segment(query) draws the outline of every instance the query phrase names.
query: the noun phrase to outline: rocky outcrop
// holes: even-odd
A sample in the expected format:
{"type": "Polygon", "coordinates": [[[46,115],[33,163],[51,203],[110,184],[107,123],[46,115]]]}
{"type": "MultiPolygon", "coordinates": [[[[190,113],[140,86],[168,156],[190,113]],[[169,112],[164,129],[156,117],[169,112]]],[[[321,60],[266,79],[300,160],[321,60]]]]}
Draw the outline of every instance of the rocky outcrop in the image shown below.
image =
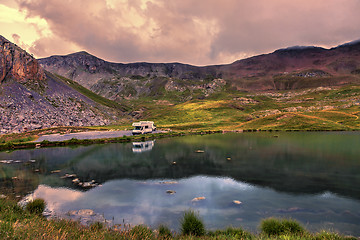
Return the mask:
{"type": "Polygon", "coordinates": [[[4,37],[0,36],[0,81],[3,82],[7,79],[12,79],[18,82],[23,83],[30,81],[44,81],[46,78],[45,74],[43,70],[40,66],[37,60],[30,55],[19,47],[5,39],[4,37]]]}
{"type": "Polygon", "coordinates": [[[63,80],[43,70],[36,59],[14,44],[0,36],[0,75],[1,79],[0,84],[0,134],[9,133],[16,133],[31,130],[59,126],[82,126],[103,125],[108,124],[122,113],[117,110],[109,108],[95,102],[72,88],[63,80]]]}

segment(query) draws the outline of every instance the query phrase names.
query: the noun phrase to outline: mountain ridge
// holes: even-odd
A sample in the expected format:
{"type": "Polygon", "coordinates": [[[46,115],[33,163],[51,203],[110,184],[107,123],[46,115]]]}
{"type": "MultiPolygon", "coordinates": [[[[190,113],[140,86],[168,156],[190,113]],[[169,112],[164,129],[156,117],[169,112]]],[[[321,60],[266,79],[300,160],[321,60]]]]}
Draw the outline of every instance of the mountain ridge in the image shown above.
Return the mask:
{"type": "MultiPolygon", "coordinates": [[[[178,63],[149,63],[145,62],[125,63],[118,63],[108,62],[84,51],[61,56],[55,56],[39,59],[40,64],[47,70],[71,79],[102,96],[117,101],[124,99],[144,97],[155,95],[150,88],[164,89],[168,91],[170,86],[170,91],[183,92],[201,88],[205,95],[209,83],[216,85],[217,78],[225,81],[227,85],[240,91],[254,91],[298,89],[310,87],[324,87],[355,83],[360,83],[360,78],[358,72],[360,72],[360,43],[356,41],[351,43],[343,44],[337,47],[328,49],[312,46],[297,46],[275,50],[273,53],[259,55],[244,59],[238,60],[230,64],[218,65],[200,66],[178,63]]],[[[220,87],[216,87],[213,92],[220,87]]]]}

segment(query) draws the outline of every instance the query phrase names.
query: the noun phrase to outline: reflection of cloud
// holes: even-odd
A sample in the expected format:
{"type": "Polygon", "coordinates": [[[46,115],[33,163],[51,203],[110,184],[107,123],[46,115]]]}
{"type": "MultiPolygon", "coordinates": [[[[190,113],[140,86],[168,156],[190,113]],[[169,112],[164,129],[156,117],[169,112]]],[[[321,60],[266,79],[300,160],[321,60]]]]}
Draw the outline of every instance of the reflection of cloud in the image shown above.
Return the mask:
{"type": "Polygon", "coordinates": [[[75,201],[76,200],[80,198],[84,193],[75,190],[71,190],[66,188],[53,188],[43,185],[39,185],[37,189],[35,191],[33,195],[33,198],[41,198],[45,200],[47,204],[47,208],[52,211],[56,211],[55,212],[60,210],[60,206],[66,203],[75,201]]]}
{"type": "Polygon", "coordinates": [[[52,188],[47,186],[41,185],[34,191],[34,198],[43,198],[48,204],[49,209],[56,212],[58,216],[69,211],[84,209],[91,209],[98,213],[104,213],[109,219],[114,217],[120,224],[123,218],[127,223],[137,224],[147,224],[155,226],[159,223],[160,219],[168,219],[165,221],[170,221],[168,216],[176,216],[171,224],[175,225],[178,217],[186,210],[190,208],[194,208],[198,210],[203,214],[210,214],[230,213],[232,212],[222,208],[232,203],[234,197],[230,196],[225,196],[231,192],[245,192],[252,188],[250,185],[237,182],[232,179],[225,178],[203,177],[199,176],[181,180],[176,184],[163,184],[164,180],[137,181],[135,180],[115,180],[107,182],[100,187],[94,188],[86,192],[82,192],[63,188],[52,188]],[[204,200],[195,203],[191,201],[194,197],[205,196],[204,200]],[[165,192],[170,189],[177,191],[174,195],[170,195],[165,192]],[[220,193],[226,193],[222,197],[220,193]]]}
{"type": "Polygon", "coordinates": [[[261,219],[269,216],[280,217],[299,217],[297,209],[303,210],[306,214],[302,220],[322,224],[320,220],[314,220],[314,215],[325,211],[327,221],[343,224],[343,219],[339,218],[338,212],[347,211],[357,211],[360,206],[359,202],[349,199],[345,199],[329,193],[317,195],[297,195],[280,193],[270,189],[253,186],[227,178],[197,176],[190,178],[178,180],[178,184],[159,184],[166,179],[145,181],[129,180],[115,180],[107,182],[101,187],[94,188],[86,192],[82,192],[61,188],[52,188],[40,185],[35,192],[35,197],[44,198],[49,205],[50,210],[61,211],[58,215],[71,210],[92,209],[95,213],[102,214],[109,220],[114,217],[114,223],[129,223],[133,226],[139,224],[144,224],[154,227],[165,223],[173,229],[178,229],[180,219],[184,211],[191,209],[197,211],[205,223],[208,229],[223,228],[230,226],[238,227],[240,223],[242,227],[255,230],[261,219]],[[202,196],[206,199],[192,203],[193,198],[202,196]],[[165,192],[169,189],[175,190],[176,194],[170,195],[165,192]],[[242,201],[242,204],[234,204],[234,200],[242,201]]]}

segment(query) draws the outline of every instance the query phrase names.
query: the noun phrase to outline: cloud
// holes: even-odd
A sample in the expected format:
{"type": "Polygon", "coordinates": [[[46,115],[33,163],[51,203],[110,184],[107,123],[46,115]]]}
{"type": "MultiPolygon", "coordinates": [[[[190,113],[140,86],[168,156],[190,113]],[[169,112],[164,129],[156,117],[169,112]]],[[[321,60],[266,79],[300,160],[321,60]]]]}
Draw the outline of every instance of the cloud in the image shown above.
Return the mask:
{"type": "Polygon", "coordinates": [[[205,1],[186,0],[84,0],[16,0],[20,7],[31,18],[37,17],[45,20],[51,33],[35,42],[32,48],[35,55],[43,57],[74,49],[85,50],[102,58],[118,62],[146,61],[151,62],[169,62],[176,61],[199,65],[225,63],[231,62],[240,58],[271,51],[284,47],[295,45],[317,45],[329,47],[359,38],[360,18],[358,11],[360,7],[360,2],[356,0],[319,0],[315,1],[285,0],[260,0],[256,1],[234,0],[209,0],[205,1]],[[62,40],[64,45],[57,52],[50,39],[61,45],[62,40]]]}

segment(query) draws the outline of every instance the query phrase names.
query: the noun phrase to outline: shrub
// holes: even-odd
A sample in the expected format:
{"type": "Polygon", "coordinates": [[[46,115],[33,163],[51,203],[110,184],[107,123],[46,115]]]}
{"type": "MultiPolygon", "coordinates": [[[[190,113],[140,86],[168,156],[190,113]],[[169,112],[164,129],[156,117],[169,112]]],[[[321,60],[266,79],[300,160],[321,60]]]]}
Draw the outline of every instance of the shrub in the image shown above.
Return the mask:
{"type": "Polygon", "coordinates": [[[146,226],[142,225],[137,225],[139,226],[136,226],[130,230],[131,239],[141,240],[146,239],[155,239],[154,236],[153,231],[146,226]]]}
{"type": "Polygon", "coordinates": [[[32,201],[31,201],[27,204],[25,209],[29,212],[33,214],[41,215],[44,210],[46,205],[44,200],[42,199],[36,199],[32,201]]]}
{"type": "Polygon", "coordinates": [[[204,225],[202,221],[199,217],[194,211],[190,210],[185,212],[182,219],[181,220],[181,232],[183,235],[187,235],[202,236],[205,234],[205,229],[204,225]]]}
{"type": "Polygon", "coordinates": [[[158,228],[159,238],[162,239],[172,239],[173,236],[172,235],[171,231],[168,227],[164,225],[160,225],[158,228]]]}
{"type": "Polygon", "coordinates": [[[268,218],[268,219],[263,220],[260,227],[262,232],[267,235],[273,235],[294,234],[300,234],[304,232],[305,231],[304,229],[299,223],[294,220],[288,219],[282,219],[284,220],[272,218],[268,218]]]}

